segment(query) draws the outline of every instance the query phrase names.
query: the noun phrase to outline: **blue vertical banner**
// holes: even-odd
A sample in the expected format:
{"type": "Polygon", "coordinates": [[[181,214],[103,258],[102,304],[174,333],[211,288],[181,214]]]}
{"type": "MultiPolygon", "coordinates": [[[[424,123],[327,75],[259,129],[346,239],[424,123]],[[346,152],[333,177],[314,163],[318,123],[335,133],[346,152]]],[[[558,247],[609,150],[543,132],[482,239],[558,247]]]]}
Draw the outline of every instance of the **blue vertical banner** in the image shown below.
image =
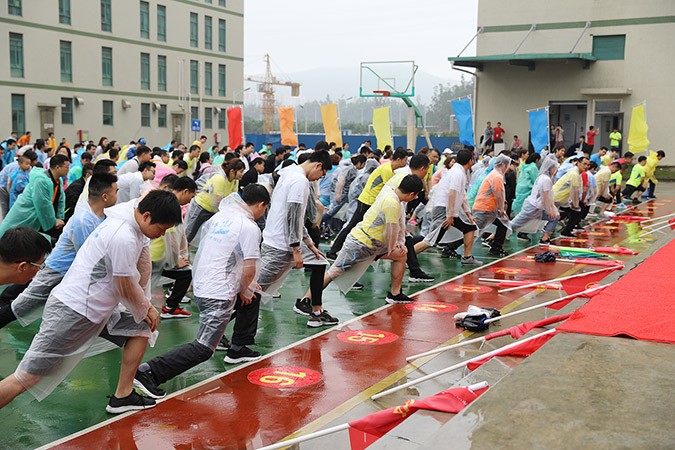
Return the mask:
{"type": "Polygon", "coordinates": [[[473,124],[473,119],[471,101],[471,97],[460,99],[452,100],[451,103],[454,114],[459,127],[459,142],[468,146],[475,146],[475,142],[473,124]]]}
{"type": "Polygon", "coordinates": [[[531,141],[534,148],[537,153],[541,153],[544,148],[550,144],[549,138],[548,113],[548,107],[530,111],[528,111],[528,116],[530,128],[531,141]]]}

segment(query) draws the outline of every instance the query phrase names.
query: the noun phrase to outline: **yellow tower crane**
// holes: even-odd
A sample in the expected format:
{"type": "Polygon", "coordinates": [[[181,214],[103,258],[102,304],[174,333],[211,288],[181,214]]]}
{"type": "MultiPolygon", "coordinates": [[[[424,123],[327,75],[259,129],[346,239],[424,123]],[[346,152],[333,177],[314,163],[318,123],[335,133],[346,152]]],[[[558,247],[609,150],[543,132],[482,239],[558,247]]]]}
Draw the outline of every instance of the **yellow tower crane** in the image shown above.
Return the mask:
{"type": "Polygon", "coordinates": [[[275,91],[274,86],[291,86],[291,95],[296,98],[300,93],[300,83],[287,81],[280,81],[272,74],[269,54],[265,54],[266,70],[264,78],[262,79],[250,76],[244,78],[248,81],[258,83],[258,92],[263,93],[263,105],[262,109],[263,123],[263,134],[269,134],[273,132],[273,125],[275,105],[275,91]]]}

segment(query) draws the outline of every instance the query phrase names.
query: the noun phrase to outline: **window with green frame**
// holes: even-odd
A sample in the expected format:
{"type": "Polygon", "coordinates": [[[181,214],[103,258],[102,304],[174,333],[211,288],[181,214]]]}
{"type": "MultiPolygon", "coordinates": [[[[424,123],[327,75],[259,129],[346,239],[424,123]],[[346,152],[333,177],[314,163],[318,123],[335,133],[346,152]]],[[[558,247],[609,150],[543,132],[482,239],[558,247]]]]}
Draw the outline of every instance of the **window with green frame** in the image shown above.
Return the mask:
{"type": "Polygon", "coordinates": [[[113,86],[113,59],[112,48],[106,47],[102,47],[102,86],[113,86]]]}
{"type": "Polygon", "coordinates": [[[103,31],[112,32],[112,19],[111,0],[100,0],[100,8],[101,30],[103,31]]]}
{"type": "Polygon", "coordinates": [[[162,42],[166,42],[167,38],[166,37],[166,7],[163,5],[157,5],[157,40],[162,42]]]}
{"type": "Polygon", "coordinates": [[[16,78],[23,78],[24,76],[23,40],[23,35],[16,33],[9,33],[10,64],[10,76],[16,78]]]}
{"type": "Polygon", "coordinates": [[[71,17],[70,0],[59,0],[59,23],[64,24],[71,25],[71,17]]]}
{"type": "Polygon", "coordinates": [[[190,13],[190,47],[199,47],[198,34],[198,15],[195,13],[190,13]]]}
{"type": "Polygon", "coordinates": [[[218,50],[221,52],[226,52],[226,21],[222,19],[219,19],[218,26],[218,50]]]}
{"type": "Polygon", "coordinates": [[[199,94],[199,62],[195,60],[190,60],[190,94],[199,94]]]}
{"type": "Polygon", "coordinates": [[[61,97],[61,124],[74,124],[73,109],[73,97],[61,97]]]}
{"type": "Polygon", "coordinates": [[[150,90],[150,55],[147,53],[140,53],[140,68],[141,90],[150,90]]]}
{"type": "Polygon", "coordinates": [[[207,129],[212,129],[213,127],[212,121],[213,115],[213,111],[211,107],[206,107],[204,111],[204,128],[207,129]]]}
{"type": "Polygon", "coordinates": [[[192,107],[191,108],[191,120],[198,120],[199,118],[199,107],[194,106],[192,107]]]}
{"type": "Polygon", "coordinates": [[[72,43],[68,41],[60,41],[60,66],[61,82],[72,82],[72,43]]]}
{"type": "Polygon", "coordinates": [[[599,60],[624,60],[626,35],[617,35],[597,36],[593,36],[592,54],[599,60]]]}
{"type": "Polygon", "coordinates": [[[157,82],[159,91],[167,91],[167,61],[166,56],[162,55],[158,55],[157,60],[157,74],[158,78],[157,82]]]}
{"type": "Polygon", "coordinates": [[[158,128],[166,128],[167,126],[167,105],[165,104],[161,104],[159,109],[157,118],[158,116],[157,124],[158,128]]]}
{"type": "Polygon", "coordinates": [[[221,129],[225,129],[226,127],[226,110],[224,107],[218,114],[218,128],[221,129]]]}
{"type": "Polygon", "coordinates": [[[21,16],[22,14],[22,0],[8,0],[8,14],[13,15],[21,16]]]}
{"type": "Polygon", "coordinates": [[[26,125],[25,124],[25,96],[22,94],[11,94],[11,109],[12,131],[16,131],[20,135],[24,134],[26,125]]]}
{"type": "Polygon", "coordinates": [[[102,124],[112,126],[114,122],[113,119],[113,101],[103,100],[102,103],[102,108],[103,112],[102,117],[102,124]]]}
{"type": "Polygon", "coordinates": [[[141,103],[141,127],[150,127],[150,103],[141,103]]]}
{"type": "Polygon", "coordinates": [[[208,62],[207,61],[204,65],[204,74],[205,78],[204,83],[204,94],[209,96],[213,95],[212,84],[212,63],[208,62]]]}
{"type": "Polygon", "coordinates": [[[212,48],[212,17],[208,16],[204,16],[204,44],[206,49],[211,50],[212,48]]]}
{"type": "Polygon", "coordinates": [[[140,1],[140,38],[150,39],[150,7],[148,1],[140,1]]]}
{"type": "Polygon", "coordinates": [[[224,7],[226,6],[226,0],[219,0],[219,6],[224,7]]]}
{"type": "Polygon", "coordinates": [[[226,66],[221,64],[218,67],[218,95],[222,97],[226,97],[226,66]]]}

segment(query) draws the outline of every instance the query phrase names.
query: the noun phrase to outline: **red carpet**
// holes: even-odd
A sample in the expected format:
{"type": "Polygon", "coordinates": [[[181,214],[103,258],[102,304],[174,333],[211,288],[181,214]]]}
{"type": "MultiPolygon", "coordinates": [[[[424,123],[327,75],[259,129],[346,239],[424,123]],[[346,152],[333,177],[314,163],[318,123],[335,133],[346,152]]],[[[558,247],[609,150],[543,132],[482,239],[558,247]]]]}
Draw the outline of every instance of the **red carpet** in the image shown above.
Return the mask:
{"type": "Polygon", "coordinates": [[[672,241],[612,285],[603,291],[574,313],[565,323],[557,328],[562,331],[607,336],[627,335],[640,340],[675,343],[675,280],[675,241],[672,241]]]}

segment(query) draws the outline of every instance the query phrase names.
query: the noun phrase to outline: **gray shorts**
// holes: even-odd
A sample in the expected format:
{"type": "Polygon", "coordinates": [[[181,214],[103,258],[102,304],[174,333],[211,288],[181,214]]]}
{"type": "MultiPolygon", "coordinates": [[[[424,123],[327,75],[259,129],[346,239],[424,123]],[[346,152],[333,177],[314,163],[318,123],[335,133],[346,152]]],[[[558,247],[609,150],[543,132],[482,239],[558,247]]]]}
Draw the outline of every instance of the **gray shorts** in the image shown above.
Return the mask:
{"type": "Polygon", "coordinates": [[[258,283],[264,291],[271,285],[277,281],[291,269],[293,264],[293,255],[292,251],[281,250],[263,243],[261,247],[260,269],[260,273],[258,277],[258,283]]]}
{"type": "Polygon", "coordinates": [[[329,272],[332,276],[336,276],[341,272],[345,272],[352,267],[367,260],[371,260],[379,256],[382,256],[386,254],[386,250],[379,248],[370,248],[350,235],[349,234],[335,261],[329,270],[329,272]]]}
{"type": "Polygon", "coordinates": [[[196,340],[201,344],[208,347],[214,352],[220,340],[224,334],[235,304],[236,297],[232,299],[227,300],[199,297],[195,297],[195,301],[200,310],[199,325],[196,340]]]}
{"type": "Polygon", "coordinates": [[[45,305],[42,322],[39,331],[15,372],[15,378],[39,400],[47,396],[66,377],[85,355],[98,336],[110,341],[119,346],[124,345],[130,336],[130,330],[137,330],[138,335],[146,334],[149,329],[146,322],[136,323],[129,312],[123,311],[115,325],[109,330],[106,321],[96,324],[67,306],[52,295],[45,305]],[[124,335],[118,335],[114,332],[119,329],[124,335]]]}
{"type": "Polygon", "coordinates": [[[37,273],[28,286],[11,304],[11,308],[19,323],[23,326],[26,326],[42,316],[42,309],[46,303],[52,290],[60,283],[64,276],[48,267],[45,267],[37,273]]]}

